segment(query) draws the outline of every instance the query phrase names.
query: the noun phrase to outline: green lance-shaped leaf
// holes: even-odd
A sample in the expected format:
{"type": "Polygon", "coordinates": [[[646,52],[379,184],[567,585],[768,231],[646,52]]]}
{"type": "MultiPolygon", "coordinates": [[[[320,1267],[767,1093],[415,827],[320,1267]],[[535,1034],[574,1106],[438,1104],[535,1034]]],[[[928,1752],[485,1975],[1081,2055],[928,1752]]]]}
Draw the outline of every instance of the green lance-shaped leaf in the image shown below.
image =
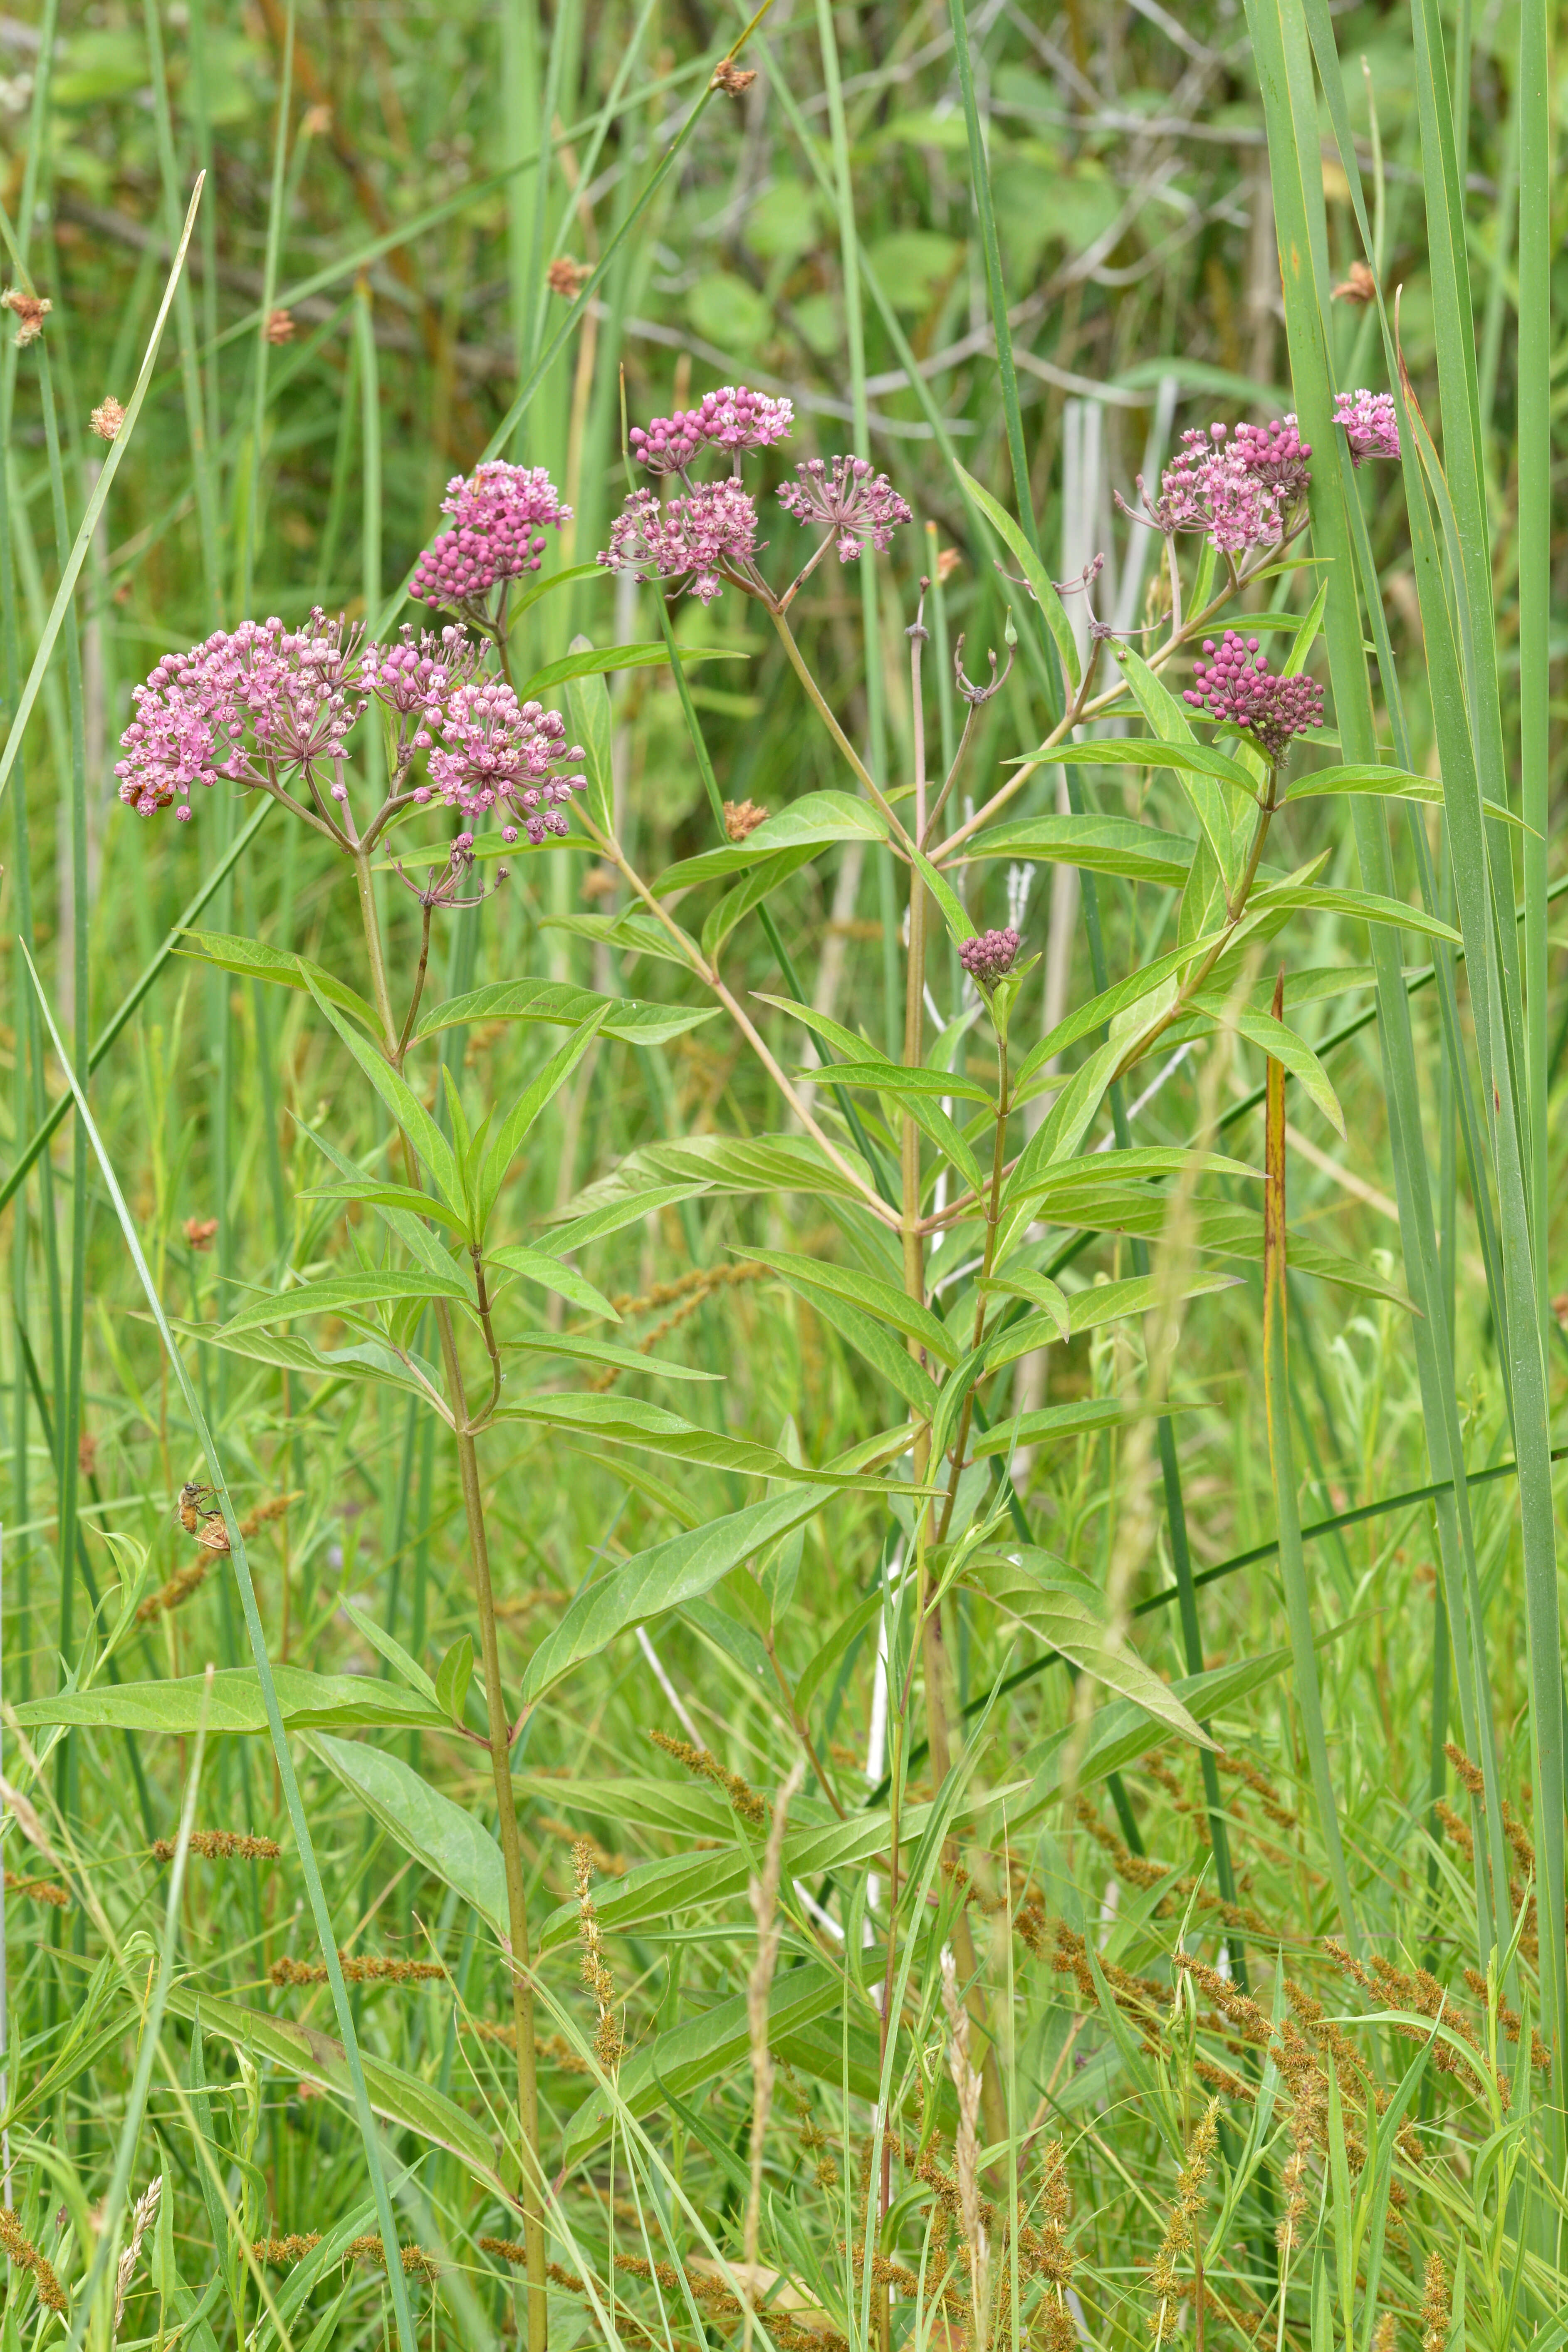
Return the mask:
{"type": "Polygon", "coordinates": [[[542,1237],[552,1256],[561,1256],[625,1228],[628,1224],[690,1197],[692,1189],[687,1182],[657,1187],[614,1201],[583,1215],[569,1216],[566,1222],[547,1228],[542,1237]]]}
{"type": "MultiPolygon", "coordinates": [[[[518,688],[519,701],[535,698],[552,688],[573,681],[635,668],[668,667],[670,654],[662,641],[596,648],[582,646],[541,668],[518,688]]],[[[744,649],[681,647],[679,655],[684,665],[709,659],[746,659],[744,649]]]]}
{"type": "Polygon", "coordinates": [[[1041,560],[1020,526],[985,488],[961,467],[955,467],[964,490],[997,534],[1024,572],[1035,601],[1048,627],[1068,684],[1069,697],[1076,694],[1081,681],[1081,667],[1072,627],[1061,600],[1041,560]]]}
{"type": "Polygon", "coordinates": [[[1301,1084],[1309,1097],[1342,1138],[1346,1135],[1343,1117],[1335,1090],[1316,1054],[1279,1018],[1250,1006],[1235,1004],[1226,997],[1206,992],[1191,1000],[1191,1010],[1205,1014],[1218,1025],[1230,1027],[1277,1061],[1301,1084]]]}
{"type": "Polygon", "coordinates": [[[461,1724],[474,1665],[474,1653],[471,1636],[465,1632],[452,1643],[440,1664],[435,1680],[437,1705],[451,1723],[461,1724]]]}
{"type": "Polygon", "coordinates": [[[508,1911],[503,1862],[499,1843],[481,1821],[437,1790],[401,1757],[363,1741],[341,1739],[322,1732],[310,1732],[304,1742],[399,1846],[475,1909],[500,1937],[508,1934],[508,1911]]]}
{"type": "Polygon", "coordinates": [[[889,1280],[828,1261],[798,1254],[741,1249],[736,1255],[771,1267],[797,1288],[807,1293],[821,1293],[843,1299],[922,1345],[944,1365],[956,1364],[961,1349],[953,1331],[932,1312],[911,1299],[889,1280]]]}
{"type": "Polygon", "coordinates": [[[494,1136],[475,1184],[474,1211],[476,1237],[482,1237],[496,1199],[512,1161],[542,1110],[574,1073],[603,1025],[609,1007],[603,1003],[595,1010],[531,1082],[494,1136]]]}
{"type": "MultiPolygon", "coordinates": [[[[613,728],[609,692],[602,675],[575,675],[565,681],[564,699],[570,740],[584,750],[583,777],[589,816],[601,834],[613,830],[614,796],[612,744],[613,728]]],[[[581,634],[573,640],[568,651],[574,656],[593,652],[591,641],[581,634]]]]}
{"type": "MultiPolygon", "coordinates": [[[[1237,834],[1237,809],[1226,788],[1210,773],[1186,768],[1177,772],[1184,794],[1198,819],[1229,897],[1241,880],[1245,857],[1237,834]]],[[[1185,711],[1134,649],[1115,644],[1110,650],[1155,737],[1163,743],[1201,749],[1185,711]]],[[[1248,778],[1248,790],[1256,793],[1256,784],[1248,778]]]]}
{"type": "Polygon", "coordinates": [[[821,1491],[797,1486],[700,1529],[676,1537],[633,1558],[578,1594],[555,1628],[536,1648],[522,1679],[523,1706],[532,1706],[584,1659],[596,1654],[620,1635],[703,1596],[735,1568],[821,1509],[821,1491]]]}
{"type": "Polygon", "coordinates": [[[700,936],[701,953],[711,962],[717,958],[726,940],[743,919],[787,878],[814,858],[817,851],[809,845],[801,845],[780,852],[752,870],[711,908],[704,921],[700,936]]]}
{"type": "Polygon", "coordinates": [[[1256,916],[1279,908],[1340,914],[1370,923],[1387,925],[1457,945],[1463,944],[1458,930],[1424,909],[1375,893],[1302,883],[1266,883],[1252,894],[1248,910],[1256,916]]]}
{"type": "Polygon", "coordinates": [[[603,1008],[603,1034],[645,1046],[663,1043],[716,1017],[716,1009],[658,1005],[630,998],[605,998],[589,991],[542,979],[526,978],[494,983],[460,995],[426,1012],[415,1035],[419,1042],[447,1029],[497,1020],[520,1020],[576,1028],[603,1008]]]}
{"type": "Polygon", "coordinates": [[[1234,785],[1256,800],[1258,781],[1246,767],[1215,747],[1189,739],[1103,738],[1079,743],[1040,747],[1035,751],[1007,763],[1013,765],[1044,762],[1100,767],[1121,766],[1209,777],[1234,785]]]}
{"type": "Polygon", "coordinates": [[[1170,1732],[1197,1746],[1213,1748],[1215,1744],[1171,1690],[1122,1641],[1114,1637],[1076,1589],[1051,1586],[1025,1567],[994,1555],[968,1577],[1001,1609],[1090,1676],[1132,1702],[1170,1732]]]}
{"type": "Polygon", "coordinates": [[[416,1396],[450,1423],[451,1414],[441,1395],[437,1370],[410,1351],[395,1352],[390,1342],[367,1339],[330,1349],[319,1349],[304,1336],[256,1328],[235,1335],[225,1327],[205,1325],[169,1317],[170,1329],[180,1337],[215,1347],[249,1360],[331,1380],[379,1382],[416,1396]]]}
{"type": "Polygon", "coordinates": [[[374,1035],[380,1025],[374,1007],[358,992],[314,961],[242,937],[217,933],[188,932],[174,952],[243,977],[281,985],[304,992],[311,984],[332,1003],[346,1011],[374,1035]]]}
{"type": "Polygon", "coordinates": [[[851,840],[877,842],[888,838],[887,822],[870,804],[845,793],[827,791],[805,794],[759,824],[745,839],[668,866],[654,883],[655,894],[662,898],[711,880],[730,878],[784,852],[802,847],[816,848],[851,840]]]}
{"type": "Polygon", "coordinates": [[[609,1299],[584,1276],[553,1256],[522,1244],[507,1244],[486,1254],[486,1266],[505,1269],[559,1296],[584,1312],[617,1322],[622,1318],[609,1299]]]}
{"type": "Polygon", "coordinates": [[[207,1336],[220,1345],[241,1335],[304,1316],[351,1313],[382,1302],[445,1299],[471,1304],[471,1292],[455,1274],[449,1276],[408,1269],[387,1270],[326,1277],[301,1284],[272,1297],[254,1300],[207,1336]]]}
{"type": "MultiPolygon", "coordinates": [[[[270,1670],[283,1722],[289,1729],[346,1729],[377,1727],[397,1728],[441,1727],[447,1717],[421,1696],[393,1683],[364,1676],[316,1675],[300,1668],[277,1664],[270,1670]]],[[[68,1726],[192,1737],[201,1720],[205,1676],[106,1685],[83,1692],[64,1691],[19,1706],[16,1718],[26,1729],[68,1726]]],[[[265,1734],[268,1726],[258,1672],[249,1667],[223,1670],[215,1675],[207,1728],[209,1736],[265,1734]]]]}
{"type": "Polygon", "coordinates": [[[446,1203],[456,1216],[466,1218],[468,1211],[459,1169],[452,1147],[413,1091],[370,1043],[357,1035],[306,975],[307,985],[320,1010],[343,1043],[433,1178],[446,1203]]]}
{"type": "Polygon", "coordinates": [[[1002,857],[1017,860],[1062,864],[1178,889],[1185,886],[1192,866],[1194,845],[1192,840],[1131,819],[1064,812],[996,826],[970,837],[956,863],[1002,857]]]}

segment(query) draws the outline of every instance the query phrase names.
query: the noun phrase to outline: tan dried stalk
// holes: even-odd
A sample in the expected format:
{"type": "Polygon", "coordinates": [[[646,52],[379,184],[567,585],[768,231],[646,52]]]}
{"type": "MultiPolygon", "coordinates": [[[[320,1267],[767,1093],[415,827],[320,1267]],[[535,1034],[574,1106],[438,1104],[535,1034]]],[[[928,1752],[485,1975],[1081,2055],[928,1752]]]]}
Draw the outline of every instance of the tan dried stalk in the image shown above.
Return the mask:
{"type": "Polygon", "coordinates": [[[951,1949],[944,1947],[942,1957],[942,1997],[949,2031],[947,2059],[958,2100],[959,2122],[954,2143],[954,2158],[959,2193],[960,2221],[967,2252],[976,2345],[986,2342],[989,2302],[989,2249],[983,2216],[978,2126],[983,2079],[970,2059],[970,2019],[959,1993],[956,1960],[951,1949]]]}
{"type": "MultiPolygon", "coordinates": [[[[757,1927],[757,1949],[747,1980],[747,2014],[753,2082],[750,2182],[745,2219],[744,2252],[748,2273],[754,2276],[759,2262],[760,2215],[765,2135],[773,2101],[774,2073],[769,2041],[769,2004],[783,1926],[777,1908],[787,1812],[804,1780],[805,1762],[797,1759],[778,1794],[769,1831],[762,1876],[750,1882],[747,1893],[757,1927]]],[[[755,2305],[750,2293],[744,2305],[743,2336],[746,2352],[750,2352],[755,2305]]]]}

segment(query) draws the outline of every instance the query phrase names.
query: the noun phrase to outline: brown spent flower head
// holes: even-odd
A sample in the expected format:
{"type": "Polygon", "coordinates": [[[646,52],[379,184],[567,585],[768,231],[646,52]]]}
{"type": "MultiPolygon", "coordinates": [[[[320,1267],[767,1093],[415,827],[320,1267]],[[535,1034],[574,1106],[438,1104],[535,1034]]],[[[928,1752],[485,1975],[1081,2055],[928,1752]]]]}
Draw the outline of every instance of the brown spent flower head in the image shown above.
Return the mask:
{"type": "Polygon", "coordinates": [[[215,1217],[207,1219],[190,1218],[184,1221],[183,1230],[188,1246],[195,1252],[205,1252],[211,1247],[219,1228],[219,1219],[215,1217]]]}
{"type": "Polygon", "coordinates": [[[939,584],[945,585],[961,566],[963,560],[960,551],[953,546],[940,549],[936,563],[936,577],[939,584]]]}
{"type": "Polygon", "coordinates": [[[552,259],[546,271],[546,282],[550,291],[570,300],[575,299],[592,273],[591,266],[563,255],[552,259]]]}
{"type": "Polygon", "coordinates": [[[710,85],[711,89],[737,98],[745,94],[757,79],[756,70],[740,68],[731,58],[725,58],[716,69],[710,85]]]}
{"type": "Polygon", "coordinates": [[[582,1981],[596,2003],[597,2023],[595,2044],[595,2053],[605,2071],[613,2074],[620,2063],[624,2047],[620,2027],[615,2012],[616,1990],[613,1977],[605,1958],[597,1913],[592,1895],[595,1849],[591,1841],[580,1838],[573,1845],[573,1864],[578,1901],[582,1981]]]}
{"type": "Polygon", "coordinates": [[[4,1874],[5,1888],[8,1892],[62,1909],[70,1908],[70,1898],[66,1889],[48,1880],[26,1878],[6,1868],[4,1874]]]}
{"type": "Polygon", "coordinates": [[[105,442],[114,442],[124,424],[126,413],[119,400],[112,395],[106,395],[103,401],[89,413],[89,427],[93,434],[105,442]]]}
{"type": "Polygon", "coordinates": [[[331,134],[333,123],[332,107],[324,101],[314,103],[307,108],[300,120],[300,131],[302,138],[331,134]]]}
{"type": "Polygon", "coordinates": [[[724,1790],[738,1814],[756,1826],[765,1825],[769,1815],[764,1801],[741,1776],[730,1773],[708,1749],[695,1748],[689,1742],[674,1738],[657,1728],[651,1728],[648,1735],[654,1743],[696,1776],[709,1779],[724,1790]]]}
{"type": "Polygon", "coordinates": [[[726,801],[723,804],[724,829],[729,842],[738,845],[768,818],[769,811],[764,807],[748,799],[740,803],[726,801]]]}
{"type": "Polygon", "coordinates": [[[24,348],[38,339],[42,332],[44,320],[52,309],[51,299],[30,294],[18,288],[8,288],[0,292],[0,307],[10,310],[19,322],[14,341],[16,348],[24,348]]]}
{"type": "MultiPolygon", "coordinates": [[[[269,1838],[221,1831],[194,1831],[189,1841],[189,1851],[205,1858],[257,1860],[279,1858],[282,1848],[269,1838]]],[[[167,1839],[155,1840],[149,1851],[153,1859],[163,1863],[174,1861],[178,1842],[167,1839]]]]}
{"type": "MultiPolygon", "coordinates": [[[[417,2245],[402,2245],[399,2250],[403,2270],[407,2276],[422,2278],[430,2284],[438,2276],[439,2266],[436,2256],[417,2245]]],[[[386,2260],[383,2241],[379,2234],[366,2233],[349,2242],[343,2252],[343,2261],[365,2261],[384,2268],[386,2260]]]]}
{"type": "Polygon", "coordinates": [[[84,1429],[78,1437],[78,1466],[82,1476],[90,1479],[96,1474],[98,1456],[98,1439],[90,1431],[84,1429]]]}
{"type": "Polygon", "coordinates": [[[1445,1742],[1445,1755],[1453,1766],[1459,1780],[1470,1795],[1478,1799],[1484,1798],[1485,1783],[1483,1772],[1454,1741],[1445,1742]]]}
{"type": "Polygon", "coordinates": [[[287,344],[292,340],[297,331],[297,323],[288,308],[279,307],[269,311],[265,329],[266,339],[269,344],[276,346],[287,344]]]}
{"type": "Polygon", "coordinates": [[[305,2234],[294,2233],[257,2240],[251,2249],[254,2259],[280,2266],[291,2265],[305,2258],[321,2242],[321,2232],[311,2231],[305,2234]]]}
{"type": "Polygon", "coordinates": [[[68,2301],[49,2262],[26,2240],[14,2209],[0,2205],[0,2246],[16,2267],[32,2274],[40,2304],[47,2309],[61,2315],[68,2313],[68,2301]]]}
{"type": "Polygon", "coordinates": [[[1331,299],[1343,299],[1362,308],[1372,302],[1376,296],[1376,281],[1369,264],[1358,257],[1351,263],[1345,279],[1331,289],[1331,299]]]}
{"type": "Polygon", "coordinates": [[[1189,2143],[1186,2161],[1178,2176],[1177,2190],[1162,2245],[1152,2267],[1151,2283],[1156,2300],[1152,2328],[1156,2346],[1173,2329],[1169,2308],[1184,2292],[1176,2266],[1181,2256],[1192,2250],[1195,2222],[1217,2140],[1218,2098],[1211,2100],[1189,2143]]]}
{"type": "MultiPolygon", "coordinates": [[[[338,1956],[344,1980],[356,1983],[411,1983],[443,1979],[448,1974],[442,1963],[422,1962],[376,1956],[350,1955],[340,1951],[338,1956]]],[[[268,1974],[274,1987],[310,1986],[329,1982],[329,1972],[324,1963],[303,1963],[284,1956],[272,1964],[268,1974]]]]}

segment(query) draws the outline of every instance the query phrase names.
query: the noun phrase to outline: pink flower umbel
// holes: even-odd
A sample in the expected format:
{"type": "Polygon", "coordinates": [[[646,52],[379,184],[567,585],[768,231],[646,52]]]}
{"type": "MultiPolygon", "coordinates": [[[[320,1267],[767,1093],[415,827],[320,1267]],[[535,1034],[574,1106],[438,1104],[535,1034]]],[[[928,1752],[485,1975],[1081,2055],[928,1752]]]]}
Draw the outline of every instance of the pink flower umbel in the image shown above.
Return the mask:
{"type": "Polygon", "coordinates": [[[1145,503],[1155,526],[1166,532],[1205,532],[1218,551],[1233,557],[1254,546],[1277,544],[1283,536],[1285,510],[1310,479],[1305,465],[1310,448],[1300,442],[1292,417],[1280,426],[1242,427],[1233,440],[1223,424],[1184,431],[1177,453],[1163,474],[1159,499],[1145,503]]]}
{"type": "Polygon", "coordinates": [[[583,781],[563,772],[586,756],[581,747],[567,747],[563,718],[534,702],[520,705],[513,690],[501,680],[487,677],[458,684],[438,714],[434,730],[437,741],[428,759],[429,787],[420,787],[416,797],[426,799],[432,792],[476,823],[499,810],[504,840],[516,841],[519,823],[535,846],[549,834],[564,835],[568,826],[563,812],[573,791],[583,789],[583,781]]]}
{"type": "Polygon", "coordinates": [[[796,481],[781,486],[778,498],[794,519],[804,525],[836,531],[840,562],[858,560],[870,544],[879,553],[889,547],[894,529],[913,520],[910,506],[892,488],[886,475],[875,473],[870,462],[855,456],[838,456],[827,461],[810,459],[796,467],[796,481]]]}
{"type": "Polygon", "coordinates": [[[790,436],[794,421],[792,402],[751,390],[743,385],[724,387],[705,394],[696,407],[651,420],[647,428],[633,427],[628,436],[634,457],[654,473],[682,472],[707,448],[732,457],[737,468],[741,452],[771,446],[790,436]]]}
{"type": "Polygon", "coordinates": [[[1184,701],[1216,721],[1228,721],[1249,733],[1272,764],[1280,761],[1294,737],[1323,723],[1323,688],[1305,675],[1280,677],[1270,673],[1256,637],[1246,640],[1228,629],[1217,649],[1213,640],[1205,640],[1204,652],[1212,658],[1194,665],[1194,688],[1185,690],[1184,701]]]}
{"type": "Polygon", "coordinates": [[[542,526],[559,527],[571,519],[572,509],[562,503],[547,472],[491,459],[481,464],[470,478],[453,478],[442,503],[442,511],[453,519],[454,529],[441,534],[421,554],[408,593],[424,603],[454,605],[483,596],[497,583],[539,570],[545,543],[542,526]]]}
{"type": "Polygon", "coordinates": [[[1301,441],[1295,415],[1289,415],[1264,426],[1245,423],[1237,426],[1231,447],[1254,479],[1278,492],[1286,505],[1303,495],[1310,486],[1311,446],[1301,441]]]}
{"type": "Polygon", "coordinates": [[[1344,429],[1353,467],[1358,468],[1364,458],[1399,458],[1401,452],[1395,407],[1390,394],[1374,394],[1363,388],[1353,393],[1337,394],[1333,422],[1344,429]]]}
{"type": "Polygon", "coordinates": [[[687,579],[689,591],[707,605],[720,593],[724,577],[750,567],[757,551],[755,504],[736,481],[728,478],[713,483],[699,483],[662,506],[655,491],[646,488],[630,493],[611,529],[609,547],[595,558],[605,569],[631,571],[639,581],[687,579]]]}
{"type": "Polygon", "coordinates": [[[959,958],[963,968],[981,988],[989,989],[1010,971],[1016,958],[1021,942],[1019,932],[1013,927],[1001,929],[992,929],[962,943],[959,949],[959,958]]]}

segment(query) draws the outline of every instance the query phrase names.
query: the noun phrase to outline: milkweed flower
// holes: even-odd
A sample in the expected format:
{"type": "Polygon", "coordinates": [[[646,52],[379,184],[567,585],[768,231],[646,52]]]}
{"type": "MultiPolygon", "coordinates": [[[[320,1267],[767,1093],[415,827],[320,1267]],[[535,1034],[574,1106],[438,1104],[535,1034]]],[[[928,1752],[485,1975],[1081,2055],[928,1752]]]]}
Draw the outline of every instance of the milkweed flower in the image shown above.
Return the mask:
{"type": "Polygon", "coordinates": [[[1203,648],[1210,661],[1194,663],[1194,686],[1184,694],[1185,703],[1215,720],[1230,722],[1250,734],[1272,764],[1281,760],[1294,737],[1323,724],[1323,688],[1305,675],[1283,677],[1270,673],[1256,636],[1244,641],[1236,631],[1226,630],[1219,646],[1206,639],[1203,648]]]}
{"type": "Polygon", "coordinates": [[[440,510],[452,519],[453,528],[440,534],[421,554],[408,589],[412,598],[430,604],[456,604],[485,595],[494,584],[539,570],[544,546],[543,527],[560,527],[571,519],[573,509],[563,504],[545,468],[517,467],[500,459],[482,462],[470,478],[452,478],[440,510]]]}
{"type": "Polygon", "coordinates": [[[869,461],[856,456],[838,456],[826,462],[811,458],[796,467],[796,481],[781,486],[777,496],[786,509],[800,524],[836,530],[839,561],[846,563],[861,556],[868,544],[880,553],[890,544],[892,530],[913,520],[910,506],[893,488],[886,475],[875,473],[869,461]]]}
{"type": "Polygon", "coordinates": [[[989,989],[1011,970],[1019,950],[1021,940],[1018,929],[1010,926],[1002,929],[993,929],[963,942],[959,949],[959,959],[965,971],[982,987],[989,989]]]}
{"type": "Polygon", "coordinates": [[[656,492],[645,488],[630,493],[611,529],[609,549],[600,551],[595,561],[607,569],[630,572],[640,581],[686,579],[689,592],[708,605],[721,592],[724,577],[751,565],[757,551],[755,503],[732,478],[692,485],[687,493],[661,503],[656,492]]]}
{"type": "Polygon", "coordinates": [[[1333,422],[1345,430],[1352,466],[1359,467],[1364,458],[1399,458],[1401,451],[1396,413],[1391,394],[1373,394],[1363,387],[1352,394],[1337,394],[1333,422]]]}
{"type": "Polygon", "coordinates": [[[1286,504],[1305,493],[1311,480],[1308,464],[1311,455],[1311,446],[1301,441],[1295,415],[1288,414],[1283,420],[1274,420],[1266,426],[1245,423],[1237,426],[1230,447],[1253,479],[1277,491],[1286,504]]]}
{"type": "Polygon", "coordinates": [[[710,392],[691,409],[676,411],[671,416],[652,419],[647,428],[633,427],[628,436],[634,456],[653,473],[681,471],[709,447],[731,457],[738,466],[740,452],[773,445],[790,436],[794,422],[793,404],[788,399],[769,396],[741,384],[710,392]]]}
{"type": "Polygon", "coordinates": [[[515,843],[520,824],[535,846],[549,834],[563,835],[568,830],[564,811],[573,791],[583,789],[583,780],[566,772],[586,757],[582,747],[566,745],[564,720],[533,700],[521,705],[512,688],[500,680],[487,677],[459,684],[442,707],[433,728],[436,741],[427,761],[429,783],[416,790],[421,801],[434,793],[475,822],[500,812],[503,839],[515,843]]]}
{"type": "Polygon", "coordinates": [[[1208,536],[1218,551],[1235,556],[1254,546],[1277,544],[1283,536],[1286,511],[1309,486],[1310,446],[1300,441],[1294,415],[1267,426],[1242,425],[1233,438],[1224,423],[1184,431],[1178,451],[1163,473],[1158,499],[1144,501],[1151,520],[1164,532],[1201,531],[1208,536]]]}

